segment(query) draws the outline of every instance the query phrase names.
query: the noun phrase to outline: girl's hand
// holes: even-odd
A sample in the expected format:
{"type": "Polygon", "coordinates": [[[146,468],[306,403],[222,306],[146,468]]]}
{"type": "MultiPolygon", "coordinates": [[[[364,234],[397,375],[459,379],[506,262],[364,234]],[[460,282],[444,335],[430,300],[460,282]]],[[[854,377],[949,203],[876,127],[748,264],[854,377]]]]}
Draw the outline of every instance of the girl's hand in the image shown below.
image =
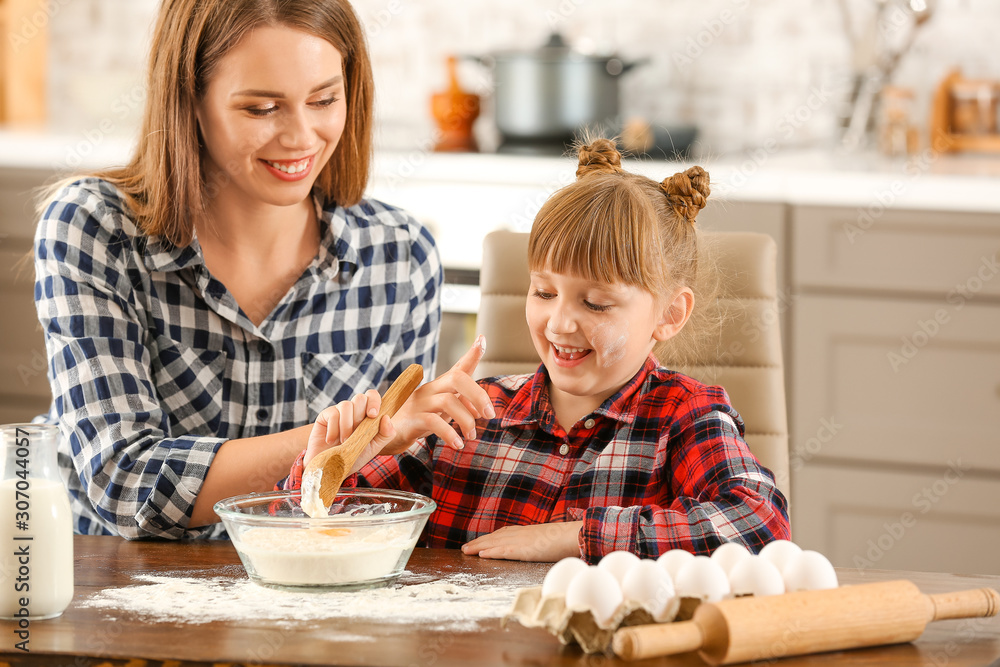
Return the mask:
{"type": "Polygon", "coordinates": [[[496,415],[490,398],[486,391],[473,380],[471,375],[485,352],[485,337],[478,336],[472,347],[451,369],[434,380],[418,387],[392,418],[397,434],[393,441],[384,453],[399,453],[409,448],[417,439],[434,433],[445,443],[455,449],[464,449],[464,439],[472,440],[477,437],[475,423],[477,419],[493,419],[496,415]],[[449,421],[454,421],[460,430],[461,434],[452,427],[449,421]]]}
{"type": "MultiPolygon", "coordinates": [[[[357,395],[352,399],[327,408],[319,415],[311,431],[302,465],[308,464],[313,457],[329,448],[343,443],[366,417],[377,417],[381,402],[381,397],[377,391],[373,389],[363,394],[357,395]]],[[[376,455],[392,440],[396,433],[392,423],[388,416],[383,416],[376,436],[362,452],[349,472],[354,473],[376,455]]]]}
{"type": "Polygon", "coordinates": [[[569,556],[581,556],[578,540],[583,521],[550,523],[521,526],[506,526],[492,533],[477,538],[462,546],[463,553],[470,555],[477,555],[483,558],[544,562],[554,562],[569,556]]]}

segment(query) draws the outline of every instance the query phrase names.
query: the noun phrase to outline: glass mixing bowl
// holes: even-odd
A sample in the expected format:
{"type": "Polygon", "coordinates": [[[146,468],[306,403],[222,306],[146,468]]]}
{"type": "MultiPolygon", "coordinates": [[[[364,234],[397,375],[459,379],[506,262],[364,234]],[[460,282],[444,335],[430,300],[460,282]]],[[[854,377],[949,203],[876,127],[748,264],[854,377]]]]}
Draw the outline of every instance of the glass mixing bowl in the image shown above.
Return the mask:
{"type": "Polygon", "coordinates": [[[258,584],[282,589],[349,590],[379,587],[389,584],[401,575],[429,516],[437,506],[430,498],[409,492],[377,489],[346,489],[337,495],[327,517],[311,518],[300,507],[300,491],[282,491],[233,497],[217,502],[213,509],[222,520],[250,579],[258,584]]]}

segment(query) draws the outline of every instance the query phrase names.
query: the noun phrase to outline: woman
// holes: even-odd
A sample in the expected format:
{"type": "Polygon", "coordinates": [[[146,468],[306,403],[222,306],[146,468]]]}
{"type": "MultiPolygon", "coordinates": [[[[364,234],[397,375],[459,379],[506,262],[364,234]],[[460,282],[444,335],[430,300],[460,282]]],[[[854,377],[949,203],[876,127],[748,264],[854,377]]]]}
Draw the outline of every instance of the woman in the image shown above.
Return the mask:
{"type": "Polygon", "coordinates": [[[73,497],[77,531],[139,537],[214,537],[223,534],[211,507],[222,497],[271,489],[307,444],[312,422],[328,407],[365,391],[383,390],[410,363],[419,363],[432,378],[439,330],[442,271],[435,244],[426,229],[402,211],[363,197],[371,157],[373,85],[362,29],[347,0],[164,0],[150,50],[147,104],[137,151],[127,166],[96,173],[60,188],[44,210],[35,241],[37,310],[46,338],[54,403],[44,419],[61,426],[60,466],[73,497]]]}

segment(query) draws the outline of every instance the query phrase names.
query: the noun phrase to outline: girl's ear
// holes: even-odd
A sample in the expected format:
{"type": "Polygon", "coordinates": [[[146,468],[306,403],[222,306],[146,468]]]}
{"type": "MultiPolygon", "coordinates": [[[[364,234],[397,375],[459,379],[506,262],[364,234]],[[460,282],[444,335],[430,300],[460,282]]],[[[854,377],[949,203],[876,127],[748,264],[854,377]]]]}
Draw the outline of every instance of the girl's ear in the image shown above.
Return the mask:
{"type": "Polygon", "coordinates": [[[694,294],[690,288],[682,287],[676,291],[672,299],[664,304],[661,319],[654,330],[653,337],[655,341],[665,341],[678,334],[690,317],[694,306],[694,294]]]}

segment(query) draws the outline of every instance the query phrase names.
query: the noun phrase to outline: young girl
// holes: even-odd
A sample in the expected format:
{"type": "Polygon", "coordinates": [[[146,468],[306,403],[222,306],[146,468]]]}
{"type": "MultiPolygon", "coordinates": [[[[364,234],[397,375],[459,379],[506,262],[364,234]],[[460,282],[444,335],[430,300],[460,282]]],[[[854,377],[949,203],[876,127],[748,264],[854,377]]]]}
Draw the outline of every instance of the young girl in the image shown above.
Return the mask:
{"type": "MultiPolygon", "coordinates": [[[[770,472],[758,463],[742,438],[743,424],[722,388],[706,385],[660,366],[651,352],[656,343],[674,338],[690,318],[695,302],[697,239],[694,221],[709,194],[708,174],[698,166],[659,182],[623,171],[613,142],[601,139],[579,149],[578,181],[557,192],[539,211],[529,239],[530,288],[525,315],[542,364],[534,374],[481,380],[498,417],[457,424],[467,436],[464,450],[442,446],[438,435],[425,435],[431,424],[415,424],[411,414],[432,412],[427,402],[438,394],[434,381],[417,390],[393,420],[397,445],[415,443],[400,457],[377,457],[359,471],[357,484],[405,489],[432,496],[438,505],[423,535],[427,547],[457,547],[482,557],[550,561],[574,554],[592,562],[614,550],[627,550],[651,558],[675,547],[706,555],[724,541],[738,541],[754,552],[771,540],[790,537],[786,504],[770,472]]],[[[474,348],[449,374],[472,372],[479,355],[474,348]]],[[[289,480],[294,484],[302,470],[297,466],[289,480]]]]}

